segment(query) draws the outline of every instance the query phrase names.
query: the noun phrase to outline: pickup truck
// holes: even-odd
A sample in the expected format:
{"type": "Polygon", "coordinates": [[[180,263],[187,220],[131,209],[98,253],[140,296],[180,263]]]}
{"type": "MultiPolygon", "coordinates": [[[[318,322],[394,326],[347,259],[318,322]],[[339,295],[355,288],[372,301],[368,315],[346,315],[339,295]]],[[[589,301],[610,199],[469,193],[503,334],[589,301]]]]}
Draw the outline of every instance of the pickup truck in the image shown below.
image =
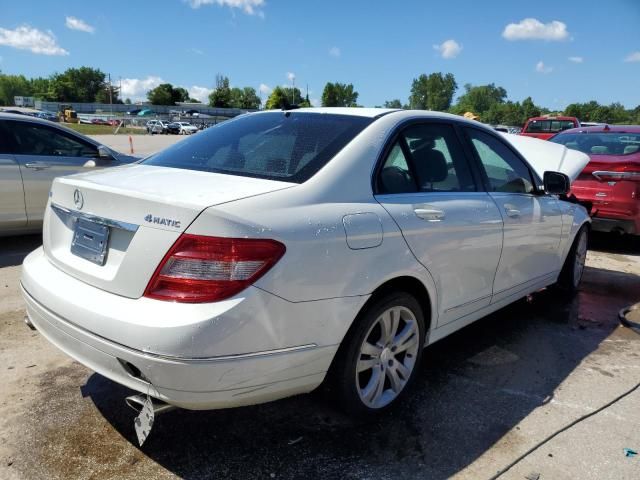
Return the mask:
{"type": "Polygon", "coordinates": [[[541,116],[528,119],[520,135],[532,137],[547,140],[559,132],[573,128],[581,127],[579,120],[575,117],[561,116],[541,116]]]}

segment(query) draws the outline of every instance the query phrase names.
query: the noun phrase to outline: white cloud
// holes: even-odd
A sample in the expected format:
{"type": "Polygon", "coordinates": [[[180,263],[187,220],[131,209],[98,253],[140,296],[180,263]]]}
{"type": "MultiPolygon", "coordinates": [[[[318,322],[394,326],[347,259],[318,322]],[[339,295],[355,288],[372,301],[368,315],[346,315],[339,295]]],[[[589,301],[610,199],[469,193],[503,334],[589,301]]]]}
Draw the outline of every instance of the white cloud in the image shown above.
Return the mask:
{"type": "Polygon", "coordinates": [[[209,88],[194,85],[193,87],[187,88],[190,98],[196,99],[203,103],[208,103],[208,98],[211,93],[214,90],[209,88]]]}
{"type": "Polygon", "coordinates": [[[511,23],[506,26],[502,34],[504,38],[511,41],[524,40],[535,40],[558,41],[567,39],[570,36],[565,23],[555,20],[545,24],[534,18],[527,18],[517,23],[511,23]]]}
{"type": "Polygon", "coordinates": [[[463,49],[462,45],[458,44],[454,39],[450,39],[445,41],[439,45],[433,45],[433,48],[439,52],[443,59],[452,59],[458,56],[463,49]]]}
{"type": "Polygon", "coordinates": [[[200,49],[194,47],[188,49],[188,52],[197,55],[204,55],[204,51],[200,49]]]}
{"type": "Polygon", "coordinates": [[[629,63],[634,62],[640,62],[640,51],[636,51],[631,53],[624,59],[624,61],[629,63]]]}
{"type": "Polygon", "coordinates": [[[320,107],[322,104],[321,99],[316,98],[312,98],[311,97],[310,102],[313,107],[320,107]]]}
{"type": "Polygon", "coordinates": [[[572,57],[568,57],[568,59],[570,62],[577,63],[582,63],[584,62],[584,58],[580,56],[570,56],[572,57]]]}
{"type": "Polygon", "coordinates": [[[261,83],[258,89],[261,94],[267,95],[271,93],[272,89],[267,85],[263,83],[261,83]]]}
{"type": "Polygon", "coordinates": [[[329,55],[335,57],[340,57],[341,55],[341,51],[339,47],[338,47],[335,46],[330,49],[329,50],[329,55]]]}
{"type": "Polygon", "coordinates": [[[67,16],[65,23],[66,27],[72,30],[76,30],[89,33],[94,33],[95,28],[87,23],[81,19],[71,16],[67,16]]]}
{"type": "Polygon", "coordinates": [[[54,34],[50,31],[44,32],[26,25],[24,25],[12,30],[0,28],[0,45],[3,45],[19,49],[28,50],[33,53],[47,55],[57,55],[62,56],[70,53],[58,45],[54,34]]]}
{"type": "Polygon", "coordinates": [[[265,0],[184,0],[194,9],[200,8],[201,6],[214,4],[220,6],[226,6],[233,9],[239,9],[249,15],[257,15],[263,18],[264,14],[262,8],[265,4],[265,0]]]}
{"type": "Polygon", "coordinates": [[[129,98],[133,100],[142,100],[146,99],[146,93],[161,84],[166,83],[161,77],[155,76],[148,76],[144,79],[130,78],[124,78],[121,82],[122,87],[121,96],[123,98],[129,98]]]}
{"type": "Polygon", "coordinates": [[[287,72],[286,76],[290,83],[294,81],[296,77],[294,73],[290,72],[287,72]]]}
{"type": "Polygon", "coordinates": [[[536,72],[546,74],[550,73],[553,71],[553,67],[552,67],[545,65],[543,61],[539,61],[536,65],[535,68],[536,72]]]}

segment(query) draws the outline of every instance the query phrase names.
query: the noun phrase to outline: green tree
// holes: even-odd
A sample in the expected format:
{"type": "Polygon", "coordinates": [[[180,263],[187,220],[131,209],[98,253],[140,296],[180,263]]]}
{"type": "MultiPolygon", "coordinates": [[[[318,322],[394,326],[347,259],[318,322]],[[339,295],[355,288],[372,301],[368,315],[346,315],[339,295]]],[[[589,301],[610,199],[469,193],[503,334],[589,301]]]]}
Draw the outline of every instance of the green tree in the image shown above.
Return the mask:
{"type": "Polygon", "coordinates": [[[267,100],[265,107],[267,109],[273,109],[288,108],[293,105],[300,105],[303,101],[300,90],[296,88],[276,86],[272,91],[267,100]]]}
{"type": "Polygon", "coordinates": [[[250,109],[252,110],[259,109],[261,102],[260,98],[257,94],[255,89],[251,87],[247,87],[241,88],[235,87],[231,89],[231,107],[242,109],[250,109]]]}
{"type": "Polygon", "coordinates": [[[462,114],[468,111],[478,115],[483,119],[483,114],[487,113],[493,104],[501,104],[505,102],[507,95],[505,88],[495,86],[492,82],[491,84],[479,86],[473,86],[469,84],[464,85],[465,93],[459,97],[456,105],[451,109],[453,113],[462,114]]]}
{"type": "Polygon", "coordinates": [[[518,125],[523,126],[529,118],[540,116],[542,114],[542,110],[540,107],[536,106],[531,97],[528,97],[523,100],[522,105],[522,115],[519,123],[509,124],[510,125],[518,125]]]}
{"type": "Polygon", "coordinates": [[[60,74],[53,74],[50,79],[50,92],[53,100],[64,102],[83,102],[90,103],[95,101],[98,93],[106,87],[105,75],[101,70],[83,66],[79,68],[70,68],[60,74]]]}
{"type": "Polygon", "coordinates": [[[125,104],[130,105],[132,104],[132,102],[130,98],[126,98],[124,102],[125,104]]]}
{"type": "Polygon", "coordinates": [[[454,75],[449,73],[443,75],[440,71],[428,75],[424,74],[413,80],[411,88],[411,94],[409,100],[410,108],[421,109],[425,109],[439,111],[445,111],[450,108],[454,94],[457,89],[457,85],[454,75]]]}
{"type": "Polygon", "coordinates": [[[384,108],[394,108],[399,109],[403,108],[403,107],[400,100],[398,99],[392,99],[394,100],[389,100],[384,102],[384,108]]]}
{"type": "Polygon", "coordinates": [[[114,86],[105,85],[105,87],[97,93],[95,98],[95,102],[108,104],[111,103],[115,104],[119,104],[123,103],[119,96],[119,88],[114,86]]]}
{"type": "Polygon", "coordinates": [[[151,104],[156,105],[174,105],[173,86],[169,83],[165,83],[159,85],[153,89],[147,92],[147,98],[151,104]]]}
{"type": "Polygon", "coordinates": [[[32,87],[29,81],[22,75],[10,75],[0,74],[0,105],[14,105],[14,96],[30,96],[32,93],[32,87]]]}
{"type": "Polygon", "coordinates": [[[211,107],[226,108],[230,108],[232,103],[232,97],[229,78],[220,74],[216,75],[216,87],[209,96],[209,103],[211,107]]]}
{"type": "Polygon", "coordinates": [[[327,107],[353,107],[357,106],[358,93],[354,88],[353,84],[343,84],[338,82],[334,83],[328,82],[325,86],[322,95],[322,106],[327,107]]]}

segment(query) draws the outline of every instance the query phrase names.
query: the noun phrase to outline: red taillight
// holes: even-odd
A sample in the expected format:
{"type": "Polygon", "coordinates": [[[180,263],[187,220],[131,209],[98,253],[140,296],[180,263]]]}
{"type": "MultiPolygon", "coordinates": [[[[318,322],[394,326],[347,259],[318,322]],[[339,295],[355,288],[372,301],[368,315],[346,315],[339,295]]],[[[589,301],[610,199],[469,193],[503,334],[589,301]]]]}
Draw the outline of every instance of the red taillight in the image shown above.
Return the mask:
{"type": "Polygon", "coordinates": [[[274,240],[264,239],[250,239],[224,238],[183,234],[165,256],[152,277],[143,296],[160,300],[188,303],[201,303],[219,301],[230,297],[245,289],[268,271],[282,256],[286,250],[283,244],[274,240]]]}

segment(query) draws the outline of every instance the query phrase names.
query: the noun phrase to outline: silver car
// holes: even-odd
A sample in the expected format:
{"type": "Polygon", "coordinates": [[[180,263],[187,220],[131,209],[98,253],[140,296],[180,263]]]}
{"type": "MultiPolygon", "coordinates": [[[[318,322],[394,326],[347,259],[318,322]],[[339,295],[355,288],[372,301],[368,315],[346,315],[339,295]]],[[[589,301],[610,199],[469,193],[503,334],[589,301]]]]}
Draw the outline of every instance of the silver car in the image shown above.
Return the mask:
{"type": "Polygon", "coordinates": [[[49,121],[23,115],[0,113],[0,236],[28,233],[40,231],[52,181],[56,177],[82,172],[93,169],[130,163],[138,159],[120,154],[89,138],[49,121]]]}

